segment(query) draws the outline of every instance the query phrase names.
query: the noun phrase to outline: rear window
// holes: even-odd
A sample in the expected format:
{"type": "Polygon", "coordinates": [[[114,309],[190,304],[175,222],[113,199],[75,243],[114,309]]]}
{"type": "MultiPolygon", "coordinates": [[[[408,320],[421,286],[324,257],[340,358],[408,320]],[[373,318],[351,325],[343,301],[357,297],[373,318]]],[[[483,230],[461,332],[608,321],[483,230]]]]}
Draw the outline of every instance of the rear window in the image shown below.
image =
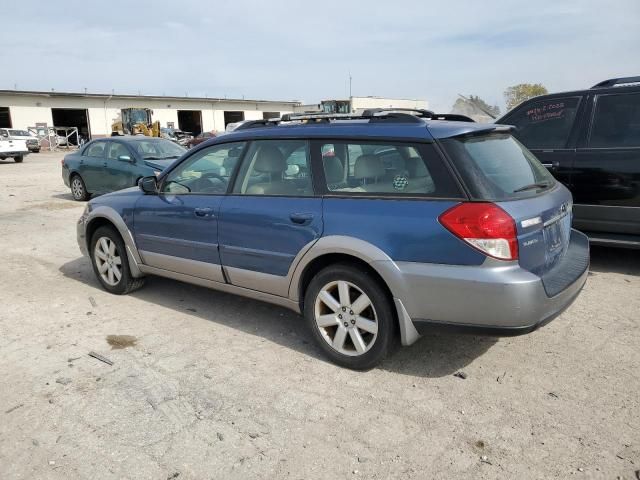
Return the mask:
{"type": "Polygon", "coordinates": [[[441,142],[456,165],[473,199],[498,201],[513,200],[534,196],[550,189],[556,184],[554,178],[530,151],[509,134],[492,134],[488,135],[446,139],[441,142]]]}

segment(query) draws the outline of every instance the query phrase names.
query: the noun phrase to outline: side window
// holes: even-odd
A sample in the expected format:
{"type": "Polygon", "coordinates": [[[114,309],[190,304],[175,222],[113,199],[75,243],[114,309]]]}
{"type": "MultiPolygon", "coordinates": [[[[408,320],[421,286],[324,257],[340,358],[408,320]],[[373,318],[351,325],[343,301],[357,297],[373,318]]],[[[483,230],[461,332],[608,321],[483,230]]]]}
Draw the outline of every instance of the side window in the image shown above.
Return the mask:
{"type": "Polygon", "coordinates": [[[245,144],[243,141],[212,146],[202,150],[191,156],[168,174],[162,185],[162,192],[169,194],[225,194],[231,177],[237,165],[245,144]]]}
{"type": "Polygon", "coordinates": [[[313,191],[310,169],[308,141],[302,140],[261,140],[252,142],[234,188],[234,193],[252,195],[313,196],[313,191]]]}
{"type": "Polygon", "coordinates": [[[581,97],[568,97],[542,100],[519,108],[515,113],[506,119],[504,123],[515,125],[518,129],[513,135],[529,148],[564,148],[567,143],[576,115],[581,97]]]}
{"type": "Polygon", "coordinates": [[[131,157],[131,154],[128,149],[125,145],[117,142],[109,142],[110,146],[108,156],[109,159],[113,160],[117,160],[121,156],[127,156],[131,157]]]}
{"type": "Polygon", "coordinates": [[[593,148],[622,147],[640,147],[640,93],[620,94],[598,95],[596,99],[595,110],[589,146],[593,148]]]}
{"type": "Polygon", "coordinates": [[[106,142],[94,142],[84,151],[83,156],[98,157],[104,157],[106,142]]]}
{"type": "Polygon", "coordinates": [[[460,197],[459,189],[439,155],[432,145],[419,145],[376,143],[353,143],[334,142],[321,144],[321,152],[325,178],[329,192],[371,195],[372,194],[405,195],[426,195],[434,197],[460,197]]]}

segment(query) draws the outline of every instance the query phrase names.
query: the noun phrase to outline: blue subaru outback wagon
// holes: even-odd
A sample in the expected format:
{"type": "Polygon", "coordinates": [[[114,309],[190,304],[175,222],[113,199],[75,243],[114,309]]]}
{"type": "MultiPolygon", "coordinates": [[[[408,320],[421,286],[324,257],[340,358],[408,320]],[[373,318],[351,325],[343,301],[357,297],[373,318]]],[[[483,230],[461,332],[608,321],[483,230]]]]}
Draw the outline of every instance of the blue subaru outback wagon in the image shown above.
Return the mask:
{"type": "Polygon", "coordinates": [[[317,344],[335,363],[358,370],[373,367],[385,357],[396,335],[407,346],[434,327],[461,327],[505,335],[529,332],[561,313],[576,298],[585,282],[589,264],[588,238],[571,228],[572,197],[510,133],[510,127],[439,119],[429,111],[371,111],[359,116],[311,116],[246,123],[236,132],[205,142],[178,159],[158,177],[144,177],[136,187],[94,198],[78,222],[79,248],[89,256],[100,284],[111,293],[125,294],[141,286],[146,275],[159,275],[269,302],[301,312],[317,344]]]}

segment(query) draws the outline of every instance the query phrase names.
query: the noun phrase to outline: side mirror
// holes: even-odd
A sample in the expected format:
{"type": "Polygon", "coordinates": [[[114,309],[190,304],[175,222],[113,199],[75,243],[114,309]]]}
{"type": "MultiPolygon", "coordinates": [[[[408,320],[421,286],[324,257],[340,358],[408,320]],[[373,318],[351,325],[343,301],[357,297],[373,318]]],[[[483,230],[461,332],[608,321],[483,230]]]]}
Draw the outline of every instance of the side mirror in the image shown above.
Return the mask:
{"type": "Polygon", "coordinates": [[[147,194],[156,194],[158,188],[157,181],[155,176],[148,176],[140,179],[138,183],[140,190],[147,194]]]}
{"type": "Polygon", "coordinates": [[[119,161],[128,162],[133,162],[132,158],[128,155],[120,155],[118,158],[119,161]]]}

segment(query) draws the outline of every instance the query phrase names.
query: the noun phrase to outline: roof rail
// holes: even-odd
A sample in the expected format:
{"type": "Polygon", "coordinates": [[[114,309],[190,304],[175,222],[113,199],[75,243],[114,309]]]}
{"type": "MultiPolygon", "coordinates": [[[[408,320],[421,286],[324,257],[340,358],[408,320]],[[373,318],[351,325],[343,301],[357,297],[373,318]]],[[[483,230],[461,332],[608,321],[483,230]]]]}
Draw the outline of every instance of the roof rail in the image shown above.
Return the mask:
{"type": "Polygon", "coordinates": [[[389,112],[413,112],[413,115],[416,116],[426,118],[430,118],[436,114],[432,111],[424,109],[398,108],[370,108],[372,109],[367,109],[362,112],[362,116],[374,116],[375,114],[389,112]]]}
{"type": "Polygon", "coordinates": [[[277,118],[273,118],[271,119],[267,119],[255,120],[247,121],[236,127],[233,131],[246,130],[244,129],[258,128],[273,125],[277,125],[281,120],[277,118]]]}
{"type": "Polygon", "coordinates": [[[372,109],[363,110],[362,116],[371,116],[375,117],[375,113],[394,113],[408,115],[403,112],[413,112],[408,114],[416,117],[434,120],[456,121],[469,122],[474,122],[474,120],[467,116],[459,114],[439,114],[429,110],[421,109],[397,108],[376,108],[372,109]]]}
{"type": "Polygon", "coordinates": [[[640,83],[640,76],[636,76],[634,77],[625,77],[610,79],[601,82],[590,88],[592,89],[612,87],[619,85],[624,85],[629,84],[640,83]]]}
{"type": "Polygon", "coordinates": [[[352,119],[362,119],[361,115],[343,114],[330,113],[320,112],[315,113],[286,113],[281,116],[281,121],[297,121],[320,120],[345,119],[347,120],[352,119]]]}
{"type": "Polygon", "coordinates": [[[434,116],[430,118],[434,120],[457,121],[464,122],[471,122],[476,123],[472,118],[465,115],[459,114],[434,114],[434,116]]]}
{"type": "Polygon", "coordinates": [[[360,114],[338,114],[324,113],[302,114],[283,114],[281,118],[282,122],[293,121],[299,121],[307,123],[327,123],[333,120],[369,120],[369,122],[384,122],[419,123],[422,121],[415,115],[411,115],[406,113],[391,111],[384,111],[380,110],[381,115],[367,114],[368,110],[360,114]]]}
{"type": "Polygon", "coordinates": [[[320,123],[329,123],[333,120],[367,120],[371,123],[420,123],[425,119],[470,122],[474,122],[474,120],[467,116],[456,114],[437,114],[429,110],[398,108],[397,109],[391,108],[385,109],[381,108],[365,110],[360,114],[311,113],[300,114],[292,113],[283,114],[280,118],[247,121],[236,127],[234,131],[237,131],[272,126],[276,126],[283,122],[320,123]]]}

